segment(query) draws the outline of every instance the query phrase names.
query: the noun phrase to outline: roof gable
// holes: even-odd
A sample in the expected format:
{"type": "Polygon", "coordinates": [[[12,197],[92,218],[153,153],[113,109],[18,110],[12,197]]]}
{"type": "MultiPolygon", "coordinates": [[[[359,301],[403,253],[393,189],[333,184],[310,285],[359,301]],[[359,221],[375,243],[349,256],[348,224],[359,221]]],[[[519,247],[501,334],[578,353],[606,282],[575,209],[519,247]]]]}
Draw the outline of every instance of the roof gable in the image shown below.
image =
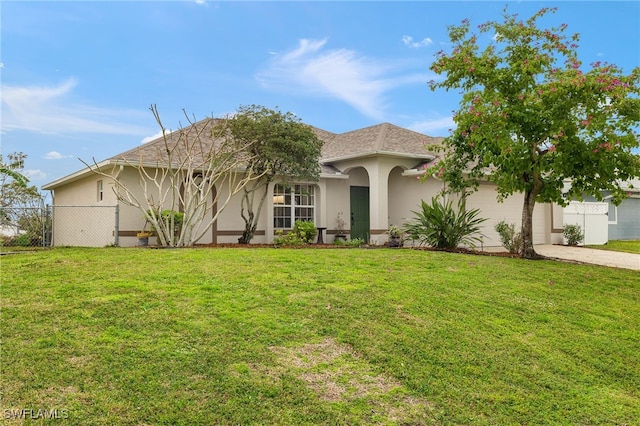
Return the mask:
{"type": "Polygon", "coordinates": [[[399,127],[389,123],[382,123],[376,125],[336,135],[323,146],[322,158],[323,162],[329,162],[339,159],[356,157],[384,153],[413,156],[436,156],[433,146],[440,143],[444,138],[433,137],[399,127]]]}

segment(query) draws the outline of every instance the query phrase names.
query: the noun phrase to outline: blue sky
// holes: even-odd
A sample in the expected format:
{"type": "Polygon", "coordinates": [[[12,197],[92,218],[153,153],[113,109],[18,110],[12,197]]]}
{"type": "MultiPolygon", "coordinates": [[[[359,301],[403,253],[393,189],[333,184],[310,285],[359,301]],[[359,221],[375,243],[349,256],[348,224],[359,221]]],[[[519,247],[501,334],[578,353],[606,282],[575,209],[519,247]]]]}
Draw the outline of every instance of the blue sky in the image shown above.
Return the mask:
{"type": "Polygon", "coordinates": [[[2,85],[1,135],[3,155],[19,150],[29,155],[24,169],[37,187],[83,168],[78,158],[99,161],[139,145],[160,130],[147,107],[156,103],[166,128],[174,129],[185,123],[183,109],[196,119],[233,113],[240,105],[257,104],[295,113],[307,124],[338,133],[387,122],[434,136],[445,136],[452,125],[451,116],[461,97],[457,92],[431,92],[426,83],[436,77],[428,70],[436,52],[449,46],[446,28],[468,17],[473,25],[500,19],[505,4],[525,20],[542,7],[558,7],[558,12],[542,21],[549,26],[568,23],[568,32],[581,34],[579,57],[586,66],[595,60],[617,64],[627,73],[640,64],[640,2],[577,1],[545,2],[524,1],[518,2],[258,2],[187,0],[154,2],[0,1],[1,25],[0,77],[2,85]]]}

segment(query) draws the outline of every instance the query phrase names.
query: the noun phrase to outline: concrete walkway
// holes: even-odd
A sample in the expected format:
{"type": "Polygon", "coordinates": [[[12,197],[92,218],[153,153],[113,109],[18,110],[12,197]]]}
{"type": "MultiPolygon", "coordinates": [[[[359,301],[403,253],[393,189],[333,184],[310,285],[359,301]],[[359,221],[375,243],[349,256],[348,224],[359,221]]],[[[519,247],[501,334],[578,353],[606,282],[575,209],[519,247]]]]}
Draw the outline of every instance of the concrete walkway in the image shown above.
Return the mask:
{"type": "Polygon", "coordinates": [[[640,255],[636,254],[586,248],[557,245],[538,245],[534,247],[537,253],[543,256],[547,257],[598,265],[628,269],[640,271],[640,255]]]}

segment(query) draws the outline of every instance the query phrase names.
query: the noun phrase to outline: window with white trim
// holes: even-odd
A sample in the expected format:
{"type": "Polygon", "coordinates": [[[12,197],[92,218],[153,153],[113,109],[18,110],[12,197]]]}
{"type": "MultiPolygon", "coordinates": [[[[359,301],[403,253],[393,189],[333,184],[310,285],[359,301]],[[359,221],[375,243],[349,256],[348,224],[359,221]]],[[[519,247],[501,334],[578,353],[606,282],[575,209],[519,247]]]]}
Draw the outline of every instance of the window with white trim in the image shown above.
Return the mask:
{"type": "Polygon", "coordinates": [[[273,198],[274,210],[274,228],[279,229],[291,229],[296,220],[309,221],[314,221],[315,217],[315,201],[314,186],[306,184],[299,184],[288,186],[280,184],[276,184],[274,188],[273,198]]]}
{"type": "Polygon", "coordinates": [[[98,180],[97,183],[97,201],[99,202],[103,201],[103,182],[102,180],[98,180]]]}

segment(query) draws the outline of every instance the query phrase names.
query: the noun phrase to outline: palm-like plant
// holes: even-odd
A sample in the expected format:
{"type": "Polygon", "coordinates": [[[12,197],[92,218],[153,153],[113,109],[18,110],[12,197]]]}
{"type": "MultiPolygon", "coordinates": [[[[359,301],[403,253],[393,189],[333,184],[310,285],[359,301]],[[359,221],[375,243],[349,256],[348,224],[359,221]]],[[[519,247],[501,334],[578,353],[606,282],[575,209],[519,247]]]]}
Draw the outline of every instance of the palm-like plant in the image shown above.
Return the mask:
{"type": "Polygon", "coordinates": [[[411,240],[417,241],[422,245],[427,245],[440,249],[453,249],[462,244],[474,247],[476,242],[481,242],[480,224],[487,219],[477,217],[480,213],[479,209],[466,210],[464,197],[459,200],[455,209],[451,200],[443,201],[438,197],[433,197],[430,204],[421,199],[421,210],[411,212],[415,215],[413,220],[405,225],[404,230],[411,240]]]}
{"type": "Polygon", "coordinates": [[[5,165],[0,165],[0,175],[5,175],[11,178],[21,187],[26,188],[29,181],[27,177],[9,167],[5,165]]]}

